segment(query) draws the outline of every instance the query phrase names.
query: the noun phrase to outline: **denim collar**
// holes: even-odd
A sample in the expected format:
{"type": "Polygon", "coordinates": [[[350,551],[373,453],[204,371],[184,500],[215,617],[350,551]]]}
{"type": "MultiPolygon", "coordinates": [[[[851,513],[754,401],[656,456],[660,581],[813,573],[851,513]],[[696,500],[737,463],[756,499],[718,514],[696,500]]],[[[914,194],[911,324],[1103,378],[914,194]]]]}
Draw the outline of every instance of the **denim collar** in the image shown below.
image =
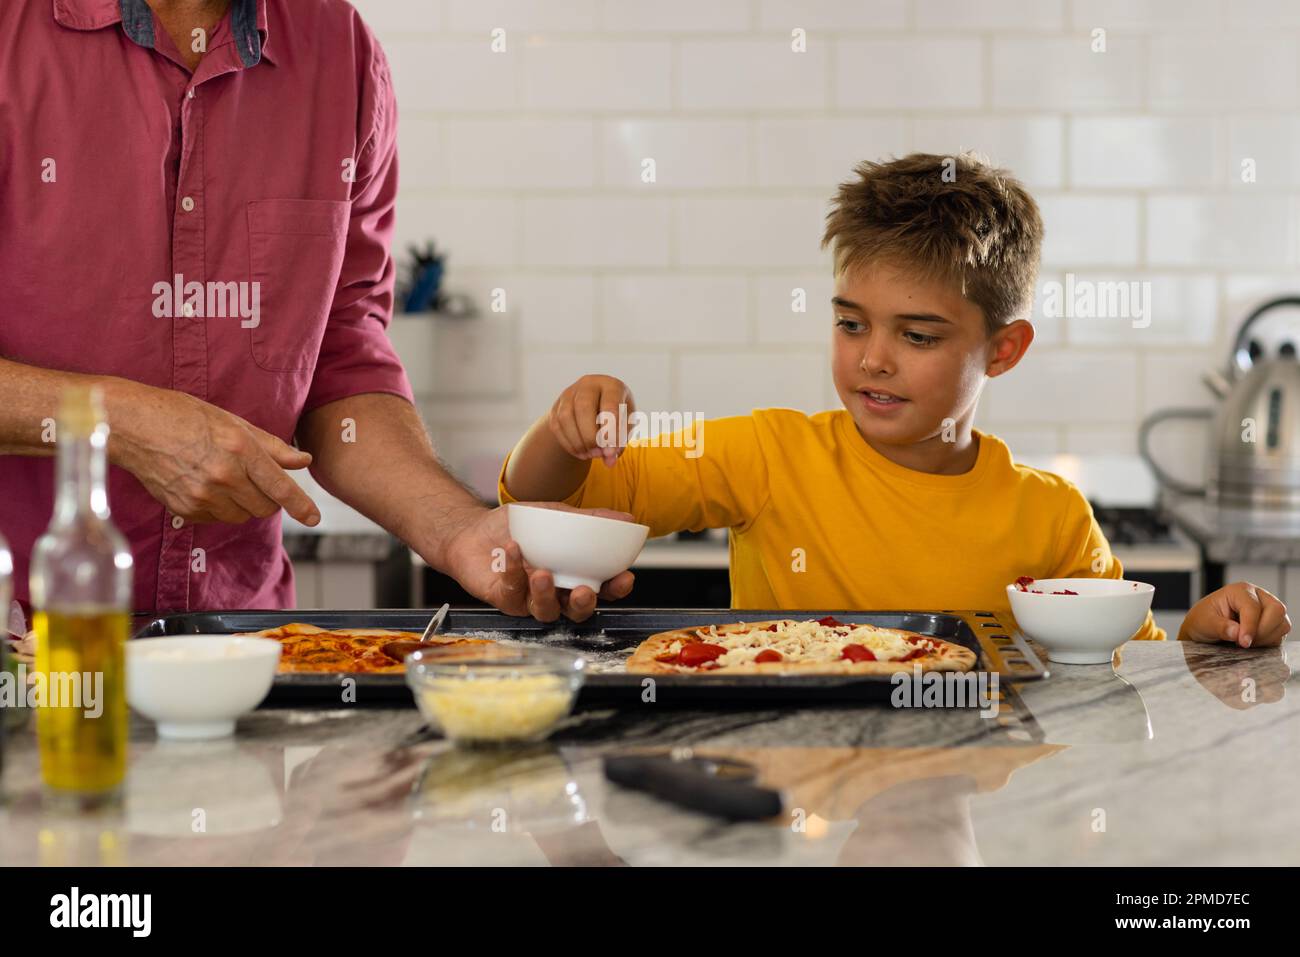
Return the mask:
{"type": "MultiPolygon", "coordinates": [[[[152,49],[155,41],[153,13],[146,0],[53,0],[55,22],[75,29],[93,30],[121,22],[123,30],[130,39],[141,46],[152,49]]],[[[236,50],[245,68],[256,65],[264,56],[273,63],[273,58],[267,44],[267,21],[266,0],[231,0],[231,26],[236,50]]]]}

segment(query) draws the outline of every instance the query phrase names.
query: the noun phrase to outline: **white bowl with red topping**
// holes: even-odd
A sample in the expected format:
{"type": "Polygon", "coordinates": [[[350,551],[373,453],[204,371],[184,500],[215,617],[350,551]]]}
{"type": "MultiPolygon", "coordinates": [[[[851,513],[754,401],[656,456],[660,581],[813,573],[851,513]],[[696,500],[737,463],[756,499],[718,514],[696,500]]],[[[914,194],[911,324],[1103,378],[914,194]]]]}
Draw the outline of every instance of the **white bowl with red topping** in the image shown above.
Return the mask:
{"type": "Polygon", "coordinates": [[[1103,578],[1076,578],[1038,579],[1022,578],[1006,587],[1012,612],[1021,631],[1045,647],[1050,660],[1068,664],[1109,664],[1115,650],[1131,638],[1142,626],[1154,597],[1154,586],[1147,583],[1103,578]]]}

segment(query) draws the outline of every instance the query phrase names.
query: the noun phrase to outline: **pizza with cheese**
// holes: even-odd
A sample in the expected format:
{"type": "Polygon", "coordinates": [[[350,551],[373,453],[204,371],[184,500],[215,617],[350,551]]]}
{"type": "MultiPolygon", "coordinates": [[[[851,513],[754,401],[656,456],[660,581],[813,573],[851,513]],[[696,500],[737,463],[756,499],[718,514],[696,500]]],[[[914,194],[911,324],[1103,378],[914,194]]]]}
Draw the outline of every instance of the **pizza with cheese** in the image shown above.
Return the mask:
{"type": "Polygon", "coordinates": [[[909,631],[840,622],[830,616],[816,620],[786,619],[679,629],[652,635],[638,646],[626,663],[626,672],[640,674],[706,674],[863,675],[911,672],[917,665],[924,671],[968,671],[976,665],[976,653],[961,645],[909,631]]]}
{"type": "MultiPolygon", "coordinates": [[[[420,633],[385,629],[339,629],[329,630],[302,623],[289,623],[278,627],[240,635],[247,637],[271,638],[281,641],[282,651],[278,671],[282,673],[326,673],[399,674],[404,671],[403,659],[390,656],[384,649],[389,642],[400,641],[420,644],[420,633]]],[[[442,634],[433,636],[423,644],[429,647],[452,645],[489,643],[488,639],[442,634]]]]}

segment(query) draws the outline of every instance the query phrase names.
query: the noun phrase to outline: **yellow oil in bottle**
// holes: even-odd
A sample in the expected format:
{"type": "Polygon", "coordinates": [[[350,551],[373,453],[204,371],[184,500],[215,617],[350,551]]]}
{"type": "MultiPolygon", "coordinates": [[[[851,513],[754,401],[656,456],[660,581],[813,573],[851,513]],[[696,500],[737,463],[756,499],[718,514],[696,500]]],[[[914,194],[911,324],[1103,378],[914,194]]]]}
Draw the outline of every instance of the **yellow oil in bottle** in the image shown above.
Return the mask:
{"type": "Polygon", "coordinates": [[[128,722],[124,649],[130,626],[132,555],[127,541],[112,524],[108,500],[106,452],[108,433],[102,398],[97,389],[67,388],[61,398],[57,419],[56,494],[50,525],[33,547],[30,586],[37,639],[36,676],[38,683],[37,729],[43,779],[49,792],[79,803],[114,799],[126,773],[128,722]]]}
{"type": "Polygon", "coordinates": [[[129,632],[129,613],[117,610],[79,610],[75,612],[37,611],[33,619],[37,638],[36,670],[44,684],[44,698],[37,711],[37,727],[43,782],[52,790],[91,795],[114,791],[125,776],[128,732],[128,713],[125,689],[125,645],[129,632]]]}
{"type": "Polygon", "coordinates": [[[37,833],[38,864],[43,867],[123,866],[126,862],[124,824],[120,814],[107,816],[97,813],[86,816],[49,817],[37,833]]]}

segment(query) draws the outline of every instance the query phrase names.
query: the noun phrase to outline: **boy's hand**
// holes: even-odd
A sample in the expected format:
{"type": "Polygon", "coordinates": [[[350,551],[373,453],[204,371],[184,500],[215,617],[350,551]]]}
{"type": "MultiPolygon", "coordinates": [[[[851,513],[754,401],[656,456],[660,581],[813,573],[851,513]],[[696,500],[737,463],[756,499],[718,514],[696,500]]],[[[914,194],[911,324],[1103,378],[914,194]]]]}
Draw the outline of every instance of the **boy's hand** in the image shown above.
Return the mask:
{"type": "Polygon", "coordinates": [[[1180,630],[1179,639],[1209,642],[1230,641],[1243,648],[1279,646],[1292,627],[1284,603],[1262,588],[1246,582],[1236,582],[1211,593],[1196,603],[1186,616],[1180,630]]]}
{"type": "Polygon", "coordinates": [[[585,375],[563,391],[552,406],[547,421],[550,432],[569,455],[578,460],[601,458],[607,467],[612,467],[623,452],[619,425],[627,419],[620,417],[620,406],[624,406],[624,416],[629,416],[635,409],[633,397],[626,384],[614,377],[602,375],[585,375]],[[612,416],[609,427],[602,427],[601,412],[612,416]]]}

